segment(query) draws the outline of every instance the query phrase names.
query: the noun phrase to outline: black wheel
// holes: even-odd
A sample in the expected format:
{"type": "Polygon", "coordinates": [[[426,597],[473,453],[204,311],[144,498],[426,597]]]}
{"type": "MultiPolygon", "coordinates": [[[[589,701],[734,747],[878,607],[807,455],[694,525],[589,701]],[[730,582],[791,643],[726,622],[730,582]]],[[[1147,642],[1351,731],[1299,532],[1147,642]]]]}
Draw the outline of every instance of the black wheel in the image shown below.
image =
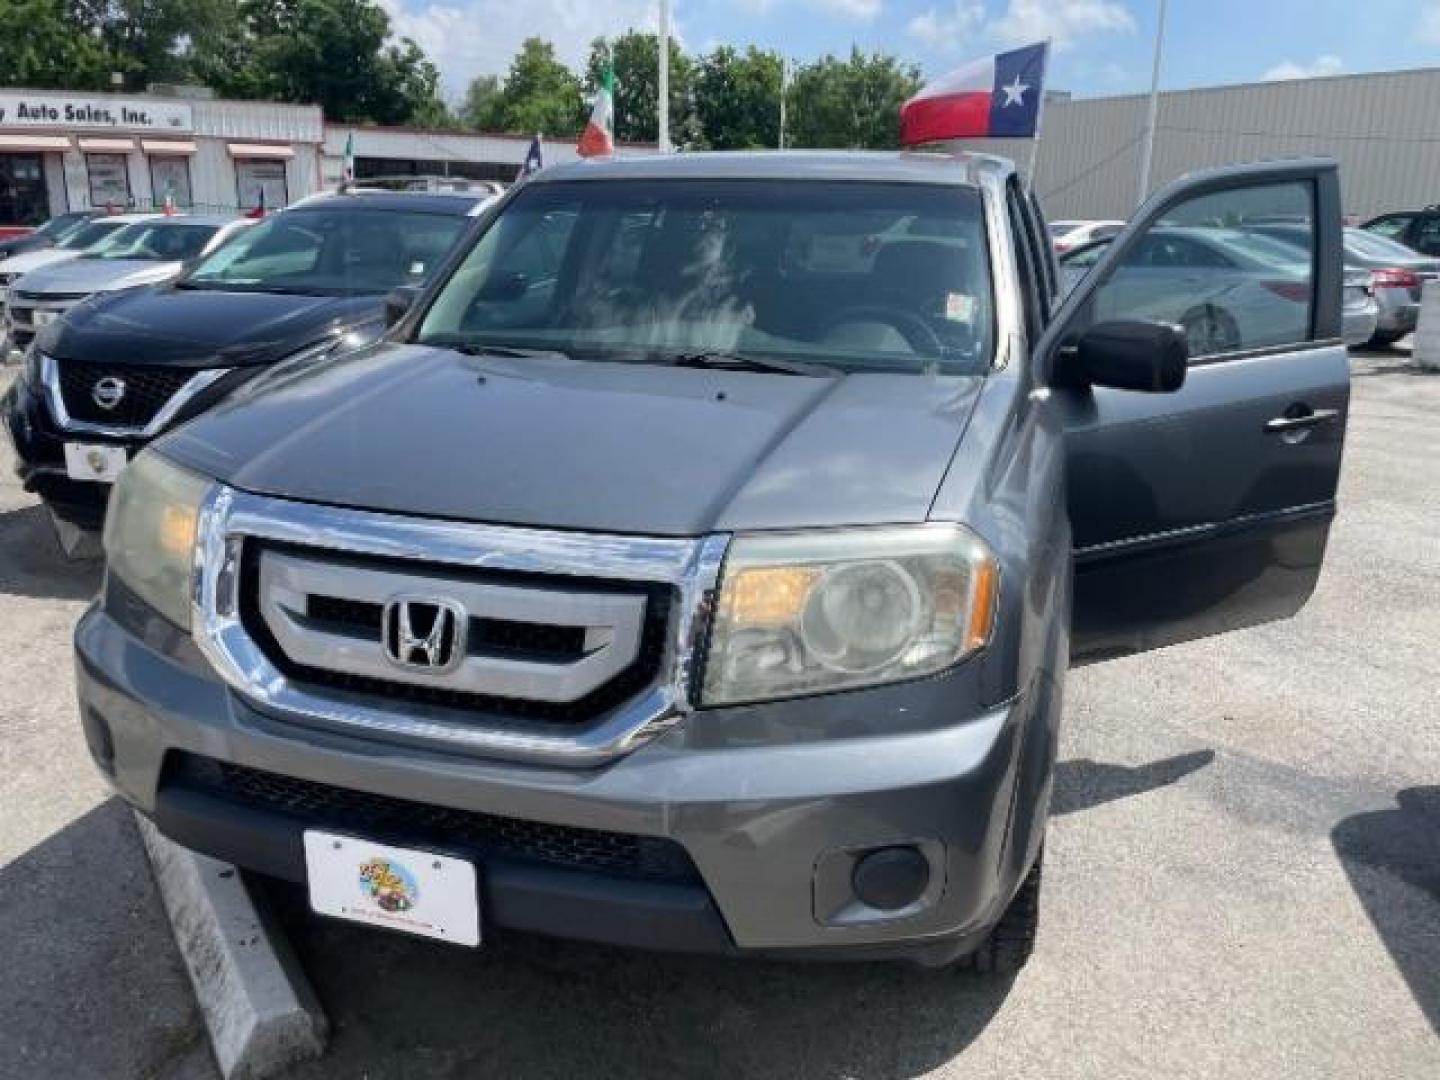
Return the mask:
{"type": "Polygon", "coordinates": [[[960,972],[990,975],[1003,975],[1016,973],[1025,966],[1032,953],[1039,923],[1039,905],[1043,848],[1002,917],[979,948],[955,962],[955,969],[960,972]]]}
{"type": "Polygon", "coordinates": [[[1371,347],[1382,348],[1388,348],[1406,336],[1404,332],[1382,331],[1377,331],[1371,338],[1367,344],[1371,347]]]}
{"type": "Polygon", "coordinates": [[[1181,325],[1185,333],[1190,357],[1199,357],[1215,355],[1236,351],[1240,348],[1240,334],[1234,319],[1224,310],[1212,304],[1205,304],[1183,315],[1181,325]]]}

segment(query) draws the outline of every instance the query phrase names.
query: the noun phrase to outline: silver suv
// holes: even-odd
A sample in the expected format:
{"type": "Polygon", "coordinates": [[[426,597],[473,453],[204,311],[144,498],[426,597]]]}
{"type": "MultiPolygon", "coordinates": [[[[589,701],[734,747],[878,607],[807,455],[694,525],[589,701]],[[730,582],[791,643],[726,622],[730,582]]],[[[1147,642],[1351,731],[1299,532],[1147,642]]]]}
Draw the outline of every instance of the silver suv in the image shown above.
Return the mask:
{"type": "Polygon", "coordinates": [[[1341,323],[1341,226],[1335,165],[1307,161],[1223,170],[1181,180],[1144,208],[1062,303],[1044,222],[1009,162],[986,157],[798,153],[676,156],[554,167],[510,191],[424,291],[392,293],[387,338],[348,356],[282,364],[141,454],[121,476],[107,519],[105,590],[76,630],[82,722],[93,756],[121,793],[175,840],[258,872],[305,882],[317,912],[473,946],[493,932],[528,931],[647,947],[790,956],[897,957],[997,971],[1024,963],[1036,931],[1043,845],[1066,669],[1294,614],[1314,588],[1333,515],[1350,386],[1341,323]],[[1182,326],[1139,317],[1157,309],[1212,320],[1155,294],[1184,282],[1126,272],[1122,293],[1107,292],[1116,269],[1155,226],[1201,229],[1247,210],[1301,218],[1313,252],[1264,301],[1294,304],[1294,319],[1240,320],[1222,348],[1189,355],[1182,326]]]}

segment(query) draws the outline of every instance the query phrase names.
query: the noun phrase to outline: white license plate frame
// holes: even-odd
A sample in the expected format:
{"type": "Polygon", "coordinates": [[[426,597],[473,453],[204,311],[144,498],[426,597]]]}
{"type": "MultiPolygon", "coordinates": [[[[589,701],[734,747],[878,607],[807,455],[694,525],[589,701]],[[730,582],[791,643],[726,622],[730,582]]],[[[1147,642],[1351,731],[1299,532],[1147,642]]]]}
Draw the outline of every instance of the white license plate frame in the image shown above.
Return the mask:
{"type": "Polygon", "coordinates": [[[105,444],[93,444],[73,442],[67,442],[63,445],[67,476],[73,480],[112,484],[116,481],[128,463],[128,455],[124,447],[105,444]]]}
{"type": "Polygon", "coordinates": [[[481,943],[481,915],[477,868],[471,861],[440,853],[393,846],[350,835],[307,829],[303,835],[310,906],[317,914],[474,948],[481,943]]]}

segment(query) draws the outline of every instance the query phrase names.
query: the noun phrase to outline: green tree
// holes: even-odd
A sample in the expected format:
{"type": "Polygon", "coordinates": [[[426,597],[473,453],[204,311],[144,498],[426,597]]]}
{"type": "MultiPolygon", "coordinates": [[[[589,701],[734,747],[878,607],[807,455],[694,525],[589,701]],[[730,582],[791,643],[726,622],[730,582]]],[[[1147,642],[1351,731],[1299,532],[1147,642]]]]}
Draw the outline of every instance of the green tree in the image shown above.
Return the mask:
{"type": "Polygon", "coordinates": [[[477,75],[472,79],[467,89],[464,101],[459,108],[459,117],[466,127],[481,130],[496,130],[502,125],[501,116],[502,86],[498,75],[477,75]]]}
{"type": "Polygon", "coordinates": [[[113,57],[103,41],[61,0],[0,0],[0,85],[73,89],[104,89],[114,65],[113,57]]]}
{"type": "Polygon", "coordinates": [[[886,149],[898,147],[900,106],[922,85],[918,68],[904,65],[895,57],[877,53],[868,56],[855,47],[846,61],[828,54],[798,70],[787,94],[787,140],[793,146],[823,148],[886,149]]]}
{"type": "MultiPolygon", "coordinates": [[[[655,142],[658,138],[658,101],[659,43],[657,34],[630,31],[610,41],[599,37],[592,42],[585,80],[587,92],[594,93],[607,62],[613,63],[616,80],[615,99],[615,137],[618,142],[655,142]]],[[[693,112],[691,89],[693,63],[672,36],[669,49],[669,104],[672,141],[683,146],[691,141],[693,112]]]]}
{"type": "Polygon", "coordinates": [[[448,115],[439,94],[439,72],[416,44],[406,37],[392,42],[390,21],[384,10],[371,0],[239,0],[236,33],[196,45],[192,66],[220,91],[231,96],[320,104],[327,118],[339,122],[430,123],[448,115]]]}
{"type": "Polygon", "coordinates": [[[578,134],[583,126],[585,114],[578,78],[554,55],[553,45],[542,39],[533,37],[526,40],[512,62],[501,91],[492,126],[500,130],[521,134],[543,133],[548,136],[565,137],[578,134]]]}
{"type": "Polygon", "coordinates": [[[722,46],[698,60],[693,80],[693,92],[695,112],[708,146],[719,150],[777,147],[779,134],[779,105],[782,82],[782,61],[779,54],[751,46],[743,54],[729,46],[722,46]]]}

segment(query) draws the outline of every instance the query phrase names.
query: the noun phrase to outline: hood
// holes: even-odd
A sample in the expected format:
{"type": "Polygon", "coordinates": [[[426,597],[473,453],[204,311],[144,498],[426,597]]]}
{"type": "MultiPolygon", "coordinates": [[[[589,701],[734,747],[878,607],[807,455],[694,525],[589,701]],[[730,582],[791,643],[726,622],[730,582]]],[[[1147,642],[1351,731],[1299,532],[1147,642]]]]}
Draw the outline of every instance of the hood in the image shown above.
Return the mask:
{"type": "Polygon", "coordinates": [[[166,440],[162,451],[176,461],[245,490],[306,501],[457,520],[650,535],[695,536],[709,531],[915,522],[924,521],[962,434],[982,379],[864,373],[836,379],[563,360],[497,361],[419,346],[384,344],[346,357],[270,374],[166,440]]]}
{"type": "Polygon", "coordinates": [[[78,258],[54,264],[28,273],[23,287],[27,292],[77,295],[161,282],[177,276],[183,266],[182,262],[133,259],[105,259],[78,258]]]}
{"type": "Polygon", "coordinates": [[[82,360],[104,358],[107,362],[192,367],[226,367],[270,363],[311,344],[364,323],[383,320],[383,297],[330,297],[180,289],[164,286],[100,295],[72,309],[65,319],[46,328],[38,347],[60,358],[82,360]]]}
{"type": "Polygon", "coordinates": [[[82,253],[58,248],[45,248],[14,256],[0,261],[0,275],[19,275],[28,273],[49,265],[76,259],[82,253]]]}

